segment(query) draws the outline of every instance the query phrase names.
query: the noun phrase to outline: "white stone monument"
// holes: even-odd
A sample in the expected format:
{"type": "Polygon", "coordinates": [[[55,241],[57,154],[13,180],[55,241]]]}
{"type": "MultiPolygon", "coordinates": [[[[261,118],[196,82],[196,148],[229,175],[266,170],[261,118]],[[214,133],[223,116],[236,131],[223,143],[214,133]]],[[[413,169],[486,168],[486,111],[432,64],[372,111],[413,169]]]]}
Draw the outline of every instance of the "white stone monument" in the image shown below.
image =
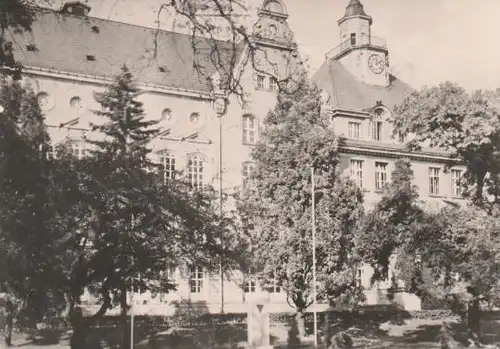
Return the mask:
{"type": "Polygon", "coordinates": [[[266,292],[259,292],[254,294],[248,299],[249,307],[247,320],[248,332],[248,340],[249,348],[254,349],[272,349],[270,342],[270,328],[269,305],[269,294],[266,292]]]}

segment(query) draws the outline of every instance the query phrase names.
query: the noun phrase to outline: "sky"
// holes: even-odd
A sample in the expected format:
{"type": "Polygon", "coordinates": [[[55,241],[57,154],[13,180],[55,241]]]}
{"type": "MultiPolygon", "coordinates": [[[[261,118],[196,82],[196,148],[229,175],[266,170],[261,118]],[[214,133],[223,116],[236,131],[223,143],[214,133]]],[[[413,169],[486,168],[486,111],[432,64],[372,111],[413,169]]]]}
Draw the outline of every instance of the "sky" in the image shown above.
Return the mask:
{"type": "MultiPolygon", "coordinates": [[[[386,39],[388,45],[391,68],[395,75],[415,88],[419,88],[423,85],[435,85],[448,80],[458,83],[469,90],[480,89],[495,89],[500,87],[500,1],[496,0],[361,0],[367,14],[373,17],[372,35],[386,39]]],[[[289,14],[288,22],[300,47],[302,56],[307,57],[311,71],[316,69],[323,63],[325,53],[340,43],[340,38],[337,21],[344,13],[348,0],[284,0],[289,14]]],[[[87,4],[92,7],[90,15],[144,26],[155,27],[157,18],[156,13],[161,4],[169,0],[87,0],[87,4]]],[[[164,12],[160,19],[163,29],[172,30],[172,15],[164,12]]],[[[252,12],[263,0],[241,0],[247,2],[252,12]]],[[[54,7],[58,7],[62,0],[54,0],[54,7]]]]}

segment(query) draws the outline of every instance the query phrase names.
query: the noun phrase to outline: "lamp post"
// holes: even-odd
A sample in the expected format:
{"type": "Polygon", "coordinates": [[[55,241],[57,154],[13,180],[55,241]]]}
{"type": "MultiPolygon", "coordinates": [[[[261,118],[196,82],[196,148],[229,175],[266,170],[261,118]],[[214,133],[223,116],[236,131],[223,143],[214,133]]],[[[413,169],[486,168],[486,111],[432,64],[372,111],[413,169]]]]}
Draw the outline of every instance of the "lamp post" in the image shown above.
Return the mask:
{"type": "MultiPolygon", "coordinates": [[[[227,107],[227,100],[223,98],[218,98],[215,102],[215,109],[218,119],[219,129],[218,134],[219,142],[218,140],[219,146],[218,169],[219,189],[219,212],[221,223],[222,225],[223,209],[223,187],[222,189],[223,181],[222,177],[223,173],[222,152],[223,151],[222,140],[222,116],[226,113],[227,107]]],[[[224,313],[224,274],[223,276],[224,270],[223,259],[224,247],[223,234],[221,229],[221,234],[220,238],[221,244],[220,276],[221,313],[224,313]]]]}
{"type": "Polygon", "coordinates": [[[313,266],[312,270],[313,276],[313,308],[314,340],[314,345],[316,348],[318,344],[317,325],[317,312],[316,301],[317,297],[316,282],[316,235],[315,212],[315,175],[314,164],[311,167],[311,179],[312,201],[312,210],[311,217],[312,231],[312,252],[313,266]]]}

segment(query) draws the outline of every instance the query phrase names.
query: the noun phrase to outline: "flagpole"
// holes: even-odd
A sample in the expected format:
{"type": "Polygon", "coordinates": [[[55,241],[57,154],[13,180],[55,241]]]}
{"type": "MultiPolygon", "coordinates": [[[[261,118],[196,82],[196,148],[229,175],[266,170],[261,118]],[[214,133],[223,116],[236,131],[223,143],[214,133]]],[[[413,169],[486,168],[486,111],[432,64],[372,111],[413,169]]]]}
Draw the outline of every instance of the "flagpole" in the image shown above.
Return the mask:
{"type": "Polygon", "coordinates": [[[134,349],[134,308],[133,304],[134,288],[134,278],[132,277],[131,287],[130,306],[130,315],[131,319],[130,326],[130,348],[133,349],[134,349]]]}
{"type": "Polygon", "coordinates": [[[314,320],[313,318],[314,326],[314,346],[316,347],[318,346],[317,323],[317,312],[316,301],[317,297],[316,282],[316,235],[315,212],[315,179],[314,166],[311,166],[311,179],[312,201],[312,248],[313,270],[312,269],[313,277],[313,312],[314,320]]]}

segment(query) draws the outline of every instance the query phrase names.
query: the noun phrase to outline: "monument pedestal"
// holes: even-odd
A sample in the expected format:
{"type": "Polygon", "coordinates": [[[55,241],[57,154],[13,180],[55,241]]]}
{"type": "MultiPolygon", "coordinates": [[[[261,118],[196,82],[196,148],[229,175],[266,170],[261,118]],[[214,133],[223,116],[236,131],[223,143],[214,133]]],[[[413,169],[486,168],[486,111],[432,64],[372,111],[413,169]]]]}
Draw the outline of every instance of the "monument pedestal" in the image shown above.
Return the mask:
{"type": "Polygon", "coordinates": [[[249,348],[254,349],[270,349],[274,348],[270,344],[270,329],[269,306],[269,294],[265,293],[258,293],[253,295],[249,300],[249,309],[247,314],[248,340],[249,348]]]}

